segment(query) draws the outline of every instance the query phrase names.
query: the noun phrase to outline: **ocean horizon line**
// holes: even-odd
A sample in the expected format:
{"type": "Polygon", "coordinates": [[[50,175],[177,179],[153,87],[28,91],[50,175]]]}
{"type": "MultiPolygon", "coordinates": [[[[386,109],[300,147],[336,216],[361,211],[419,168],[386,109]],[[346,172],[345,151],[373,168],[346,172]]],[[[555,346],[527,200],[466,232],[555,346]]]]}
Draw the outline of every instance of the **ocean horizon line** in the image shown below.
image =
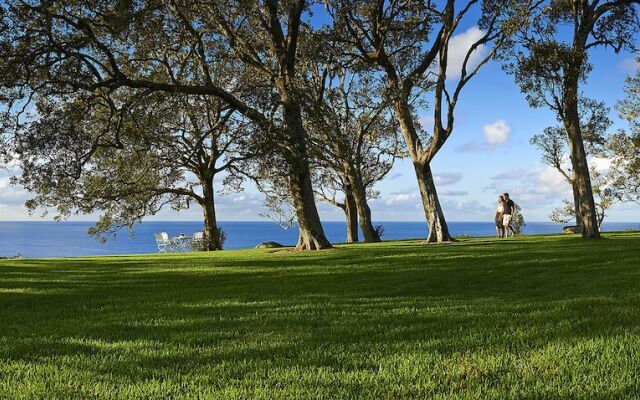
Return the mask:
{"type": "MultiPolygon", "coordinates": [[[[119,230],[114,236],[108,235],[107,243],[101,243],[94,237],[88,235],[88,230],[96,222],[91,220],[74,220],[56,221],[29,220],[25,221],[0,221],[0,230],[3,234],[0,240],[0,256],[11,256],[17,254],[27,257],[56,257],[125,254],[145,254],[158,252],[154,234],[165,231],[171,237],[184,235],[189,236],[203,229],[202,221],[193,220],[179,221],[143,221],[133,225],[131,230],[125,229],[119,230]]],[[[274,221],[263,220],[261,221],[218,221],[218,226],[226,232],[225,249],[252,248],[265,241],[274,241],[284,245],[295,245],[298,239],[298,224],[286,229],[274,221]]],[[[425,220],[419,221],[373,221],[377,225],[382,225],[384,229],[383,240],[419,239],[427,236],[428,226],[425,220]]],[[[495,236],[495,222],[491,221],[449,221],[448,225],[452,236],[495,236]]],[[[323,221],[323,226],[328,239],[335,244],[344,242],[346,235],[346,225],[344,221],[323,221]]],[[[538,234],[561,233],[562,227],[570,224],[559,224],[551,222],[535,222],[529,221],[524,231],[525,234],[538,234]]],[[[610,221],[603,224],[603,231],[640,230],[640,222],[618,222],[610,221]]]]}
{"type": "MultiPolygon", "coordinates": [[[[63,220],[59,221],[51,220],[4,220],[0,219],[0,223],[5,222],[27,222],[32,223],[50,222],[54,223],[83,222],[88,222],[92,223],[99,222],[96,220],[63,220]]],[[[179,223],[190,222],[204,222],[197,219],[185,219],[183,220],[144,220],[134,224],[145,223],[168,223],[175,222],[179,223]]],[[[235,222],[258,223],[270,223],[279,224],[279,222],[267,220],[218,220],[217,223],[235,222]]],[[[373,220],[374,223],[383,223],[387,222],[400,223],[426,223],[426,220],[373,220]]],[[[447,222],[466,223],[480,223],[493,222],[489,219],[485,220],[447,220],[447,222]]],[[[551,221],[530,220],[524,222],[538,224],[545,223],[561,225],[570,225],[571,222],[564,223],[559,223],[551,221]]],[[[636,221],[607,220],[603,222],[603,224],[612,223],[640,223],[640,220],[636,221]]],[[[320,222],[338,222],[345,223],[345,220],[323,220],[320,222]]]]}

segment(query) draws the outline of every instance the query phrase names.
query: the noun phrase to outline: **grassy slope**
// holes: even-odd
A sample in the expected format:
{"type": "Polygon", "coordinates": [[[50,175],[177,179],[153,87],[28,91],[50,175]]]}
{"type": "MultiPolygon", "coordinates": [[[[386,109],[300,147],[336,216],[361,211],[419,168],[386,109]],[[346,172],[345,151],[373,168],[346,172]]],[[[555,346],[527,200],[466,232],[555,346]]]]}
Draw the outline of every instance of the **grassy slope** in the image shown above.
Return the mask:
{"type": "Polygon", "coordinates": [[[229,251],[212,254],[0,261],[0,398],[158,398],[334,397],[523,398],[617,398],[638,396],[640,385],[640,234],[618,233],[588,244],[575,237],[520,237],[515,240],[471,239],[451,245],[424,245],[411,241],[366,245],[344,245],[334,250],[314,253],[277,253],[270,250],[229,251]]]}

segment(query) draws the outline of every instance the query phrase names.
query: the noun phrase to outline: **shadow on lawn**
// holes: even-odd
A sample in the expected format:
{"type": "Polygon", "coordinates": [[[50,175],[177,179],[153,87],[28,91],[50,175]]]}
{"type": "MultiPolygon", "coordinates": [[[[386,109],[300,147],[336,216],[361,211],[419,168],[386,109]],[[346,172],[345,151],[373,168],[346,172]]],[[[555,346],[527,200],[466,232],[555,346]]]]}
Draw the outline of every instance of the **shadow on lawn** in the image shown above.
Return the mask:
{"type": "Polygon", "coordinates": [[[566,238],[536,247],[525,241],[444,246],[418,246],[405,243],[367,248],[366,252],[350,246],[321,254],[266,254],[260,258],[219,254],[174,258],[23,261],[33,269],[9,261],[0,268],[0,324],[6,327],[0,346],[0,358],[37,362],[63,357],[87,357],[102,362],[78,362],[78,368],[87,368],[96,373],[139,381],[168,373],[186,375],[217,368],[240,379],[244,374],[267,373],[276,366],[361,371],[374,371],[397,354],[412,354],[417,357],[453,357],[464,353],[519,354],[534,352],[553,342],[574,342],[582,339],[612,337],[639,330],[640,322],[632,311],[640,306],[637,294],[640,272],[637,266],[640,252],[629,251],[630,239],[588,244],[566,238]]]}

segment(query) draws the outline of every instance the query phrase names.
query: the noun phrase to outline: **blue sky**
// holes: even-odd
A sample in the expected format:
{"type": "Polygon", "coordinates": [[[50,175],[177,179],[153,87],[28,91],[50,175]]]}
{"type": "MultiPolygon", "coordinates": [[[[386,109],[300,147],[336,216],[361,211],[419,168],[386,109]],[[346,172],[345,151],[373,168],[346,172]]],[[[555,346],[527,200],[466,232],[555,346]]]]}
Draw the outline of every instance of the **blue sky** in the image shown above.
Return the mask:
{"type": "MultiPolygon", "coordinates": [[[[560,203],[562,199],[571,197],[570,187],[557,172],[541,163],[537,151],[529,143],[529,137],[556,123],[554,115],[547,109],[531,109],[511,77],[502,70],[500,64],[492,61],[483,68],[464,90],[457,109],[454,133],[434,160],[432,166],[446,218],[451,221],[471,221],[492,220],[496,196],[505,191],[510,192],[514,200],[522,206],[525,219],[529,221],[547,221],[549,212],[560,203]]],[[[423,221],[424,217],[412,165],[409,160],[399,160],[385,180],[376,186],[381,195],[370,202],[374,221],[423,221]]],[[[616,54],[602,48],[590,53],[594,68],[583,90],[588,97],[604,101],[612,108],[623,95],[624,79],[639,68],[632,55],[627,53],[616,54]]],[[[218,220],[262,220],[262,195],[253,187],[248,184],[243,192],[217,198],[218,220]]],[[[22,204],[28,196],[22,189],[10,186],[8,182],[11,172],[0,171],[0,220],[40,220],[40,216],[29,217],[22,204]]],[[[640,221],[640,204],[617,204],[609,212],[607,221],[640,221]]],[[[201,220],[201,211],[196,207],[179,213],[169,210],[165,210],[149,220],[201,220]]],[[[343,220],[342,211],[330,205],[317,203],[323,220],[343,220]]],[[[613,129],[627,128],[612,109],[613,129]]],[[[471,35],[476,27],[468,26],[461,30],[462,35],[471,35]]],[[[430,112],[426,109],[421,115],[425,123],[429,124],[430,112]]],[[[73,219],[95,219],[95,216],[80,216],[73,219]]],[[[602,167],[606,166],[606,160],[596,160],[602,167]]],[[[465,42],[461,35],[459,43],[465,42]]]]}

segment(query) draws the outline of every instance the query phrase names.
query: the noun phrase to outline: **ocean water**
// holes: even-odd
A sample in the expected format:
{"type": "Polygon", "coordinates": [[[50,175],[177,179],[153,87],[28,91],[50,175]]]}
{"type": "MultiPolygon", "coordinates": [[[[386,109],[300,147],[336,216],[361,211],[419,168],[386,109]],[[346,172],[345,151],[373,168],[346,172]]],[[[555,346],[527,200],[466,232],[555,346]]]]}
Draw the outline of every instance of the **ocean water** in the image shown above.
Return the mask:
{"type": "MultiPolygon", "coordinates": [[[[87,235],[87,229],[94,224],[90,222],[34,222],[30,221],[10,222],[0,221],[0,256],[14,256],[19,254],[23,257],[62,257],[119,254],[133,254],[156,253],[157,249],[153,234],[164,230],[171,236],[182,234],[191,235],[195,232],[202,230],[202,224],[196,221],[174,222],[144,222],[136,226],[132,237],[125,231],[120,232],[116,238],[104,244],[87,235]]],[[[251,248],[264,241],[274,241],[287,245],[294,245],[297,240],[297,228],[284,229],[274,222],[264,221],[260,222],[220,222],[220,226],[227,234],[225,249],[251,248]]],[[[426,237],[427,227],[424,222],[377,222],[385,227],[383,239],[406,239],[426,237]]],[[[448,222],[452,235],[489,236],[496,235],[493,222],[448,222]]],[[[346,230],[344,222],[323,222],[328,239],[336,243],[345,241],[346,230]]],[[[527,224],[524,234],[557,233],[561,232],[562,225],[542,222],[527,224]]],[[[620,223],[619,222],[604,223],[603,230],[640,229],[640,222],[620,223]]]]}

